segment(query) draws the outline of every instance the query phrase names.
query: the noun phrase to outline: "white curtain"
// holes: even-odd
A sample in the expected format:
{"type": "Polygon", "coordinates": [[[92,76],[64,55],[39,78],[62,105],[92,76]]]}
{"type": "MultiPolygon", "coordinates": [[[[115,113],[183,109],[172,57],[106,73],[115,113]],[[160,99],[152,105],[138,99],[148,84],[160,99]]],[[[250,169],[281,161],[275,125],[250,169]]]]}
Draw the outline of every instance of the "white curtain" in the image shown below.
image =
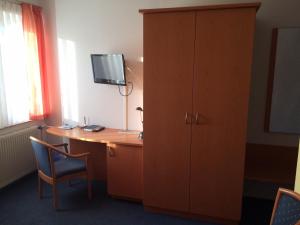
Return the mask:
{"type": "Polygon", "coordinates": [[[76,60],[76,52],[75,43],[72,41],[59,38],[58,42],[59,64],[60,74],[61,98],[63,122],[70,124],[74,124],[79,122],[79,118],[78,113],[79,115],[78,98],[78,83],[77,79],[76,60]]]}
{"type": "Polygon", "coordinates": [[[28,80],[26,72],[25,55],[25,46],[23,34],[22,19],[22,14],[20,5],[0,0],[0,104],[1,108],[0,113],[0,128],[19,123],[24,122],[29,120],[29,113],[28,84],[28,80]]]}

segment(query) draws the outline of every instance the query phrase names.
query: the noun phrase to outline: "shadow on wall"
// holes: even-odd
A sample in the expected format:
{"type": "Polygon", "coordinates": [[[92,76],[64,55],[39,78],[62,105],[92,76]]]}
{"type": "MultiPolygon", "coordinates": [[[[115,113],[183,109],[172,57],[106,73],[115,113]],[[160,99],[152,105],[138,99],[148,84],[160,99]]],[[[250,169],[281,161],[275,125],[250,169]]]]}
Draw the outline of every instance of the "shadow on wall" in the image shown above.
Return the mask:
{"type": "Polygon", "coordinates": [[[265,117],[266,104],[269,70],[270,51],[272,34],[272,28],[280,26],[280,25],[275,24],[267,18],[260,18],[258,17],[256,21],[256,29],[254,51],[252,71],[251,86],[249,104],[248,127],[248,133],[247,142],[282,146],[297,146],[298,141],[298,137],[294,135],[288,135],[277,133],[269,133],[264,131],[265,117]]]}
{"type": "Polygon", "coordinates": [[[79,118],[78,95],[78,84],[77,77],[76,46],[74,41],[58,38],[58,44],[59,62],[60,84],[61,95],[62,113],[62,120],[66,123],[75,122],[79,122],[79,118]]]}
{"type": "Polygon", "coordinates": [[[129,59],[125,61],[126,65],[126,80],[134,83],[134,87],[138,90],[142,90],[143,88],[143,72],[142,74],[143,68],[143,57],[140,57],[134,60],[134,61],[129,59]]]}

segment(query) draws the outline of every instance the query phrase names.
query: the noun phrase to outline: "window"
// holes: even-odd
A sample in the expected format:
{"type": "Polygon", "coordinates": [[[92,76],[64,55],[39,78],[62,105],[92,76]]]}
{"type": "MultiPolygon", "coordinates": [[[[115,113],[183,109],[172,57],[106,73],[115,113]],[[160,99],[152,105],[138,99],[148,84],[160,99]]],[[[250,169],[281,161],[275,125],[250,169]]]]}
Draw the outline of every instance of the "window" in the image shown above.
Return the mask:
{"type": "Polygon", "coordinates": [[[42,25],[41,10],[39,7],[27,4],[20,5],[4,1],[0,1],[0,103],[1,107],[0,114],[0,128],[35,119],[42,119],[48,114],[47,99],[47,95],[45,86],[46,76],[45,65],[43,65],[44,53],[43,28],[42,25]]]}

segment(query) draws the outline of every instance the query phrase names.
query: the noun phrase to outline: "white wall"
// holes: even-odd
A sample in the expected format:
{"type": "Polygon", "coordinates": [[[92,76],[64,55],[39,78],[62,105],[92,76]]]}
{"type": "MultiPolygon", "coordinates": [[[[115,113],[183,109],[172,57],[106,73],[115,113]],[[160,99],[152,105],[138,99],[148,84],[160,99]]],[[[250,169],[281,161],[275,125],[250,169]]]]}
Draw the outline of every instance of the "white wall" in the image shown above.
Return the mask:
{"type": "MultiPolygon", "coordinates": [[[[90,59],[90,53],[106,53],[119,52],[124,53],[127,65],[131,68],[132,72],[127,74],[128,80],[134,82],[134,90],[129,99],[129,110],[128,114],[129,124],[129,129],[141,129],[138,113],[134,109],[142,104],[142,64],[138,59],[143,55],[142,46],[142,15],[137,12],[140,8],[174,7],[225,3],[235,3],[250,2],[246,0],[149,0],[129,0],[125,1],[119,0],[91,0],[87,1],[81,0],[55,0],[57,33],[58,38],[71,41],[75,44],[76,60],[76,76],[78,80],[78,100],[79,118],[82,122],[83,115],[90,117],[90,123],[97,123],[108,127],[123,128],[124,124],[124,98],[119,95],[117,87],[93,83],[92,69],[90,59]]],[[[282,26],[300,26],[300,17],[297,11],[300,7],[298,0],[263,0],[262,5],[257,15],[257,28],[255,40],[253,71],[249,112],[248,131],[248,142],[257,143],[297,146],[297,137],[290,135],[268,134],[263,131],[267,84],[271,31],[271,27],[282,26]]]]}
{"type": "Polygon", "coordinates": [[[77,76],[78,92],[78,96],[79,121],[82,122],[84,115],[89,117],[89,122],[95,124],[100,124],[109,127],[120,128],[124,128],[124,117],[125,109],[124,104],[125,98],[119,95],[117,86],[113,86],[93,83],[93,78],[90,54],[95,53],[122,53],[125,55],[126,65],[130,68],[132,72],[127,71],[127,80],[134,82],[134,89],[132,93],[129,97],[129,110],[128,115],[129,125],[129,129],[141,129],[138,112],[134,109],[142,104],[142,65],[138,58],[142,56],[142,17],[138,12],[140,5],[140,1],[131,1],[132,5],[124,1],[101,1],[97,0],[85,1],[80,1],[60,0],[56,2],[56,14],[58,38],[65,41],[70,41],[74,43],[76,59],[76,68],[74,72],[77,76]]]}
{"type": "Polygon", "coordinates": [[[263,0],[262,5],[257,15],[257,26],[255,38],[255,42],[253,66],[251,94],[250,98],[248,128],[248,142],[254,143],[271,144],[275,145],[298,146],[298,139],[296,135],[271,134],[263,132],[266,99],[268,75],[269,71],[269,62],[271,42],[271,36],[272,28],[279,27],[291,27],[296,26],[300,27],[300,16],[299,12],[300,4],[300,0],[287,0],[283,1],[279,0],[263,0]]]}

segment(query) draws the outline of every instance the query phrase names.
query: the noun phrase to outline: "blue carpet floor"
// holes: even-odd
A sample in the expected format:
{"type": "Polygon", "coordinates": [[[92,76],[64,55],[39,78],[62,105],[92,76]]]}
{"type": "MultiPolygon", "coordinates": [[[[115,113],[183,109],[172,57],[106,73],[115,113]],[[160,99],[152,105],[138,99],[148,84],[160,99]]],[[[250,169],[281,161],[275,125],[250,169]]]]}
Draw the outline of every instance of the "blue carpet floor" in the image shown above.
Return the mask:
{"type": "MultiPolygon", "coordinates": [[[[8,186],[0,191],[0,225],[96,225],[190,225],[211,225],[208,223],[202,222],[146,212],[141,204],[112,199],[106,195],[105,185],[101,183],[97,183],[93,184],[93,198],[90,202],[87,197],[86,184],[81,181],[74,181],[71,187],[66,184],[59,185],[59,195],[60,211],[55,211],[52,206],[52,196],[50,186],[44,184],[44,198],[39,200],[37,194],[37,181],[36,174],[32,174],[8,186]]],[[[268,225],[270,214],[274,203],[251,199],[244,200],[242,223],[244,225],[268,225]]]]}

